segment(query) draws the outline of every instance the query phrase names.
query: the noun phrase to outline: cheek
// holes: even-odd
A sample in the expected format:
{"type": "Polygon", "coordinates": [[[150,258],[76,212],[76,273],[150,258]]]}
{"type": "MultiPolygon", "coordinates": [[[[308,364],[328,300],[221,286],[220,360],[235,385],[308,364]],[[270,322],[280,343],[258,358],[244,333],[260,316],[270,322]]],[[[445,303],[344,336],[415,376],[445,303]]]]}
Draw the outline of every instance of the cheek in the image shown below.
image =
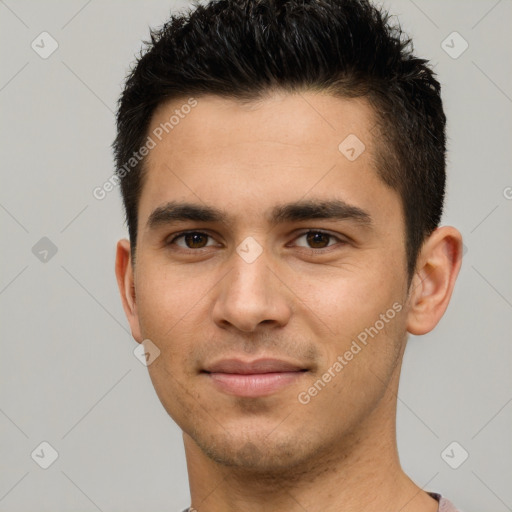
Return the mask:
{"type": "Polygon", "coordinates": [[[331,337],[338,337],[345,340],[355,336],[366,328],[374,325],[377,320],[391,308],[390,316],[396,317],[398,306],[393,310],[393,304],[402,302],[401,283],[403,276],[394,275],[390,272],[384,272],[375,265],[371,272],[356,271],[336,274],[320,279],[315,279],[303,275],[294,277],[294,291],[301,300],[295,301],[300,309],[297,313],[324,327],[324,333],[331,337]]]}
{"type": "Polygon", "coordinates": [[[161,402],[172,417],[181,411],[185,416],[192,413],[190,399],[194,392],[185,384],[193,374],[191,356],[194,352],[193,348],[204,343],[199,336],[206,331],[201,325],[207,318],[205,311],[208,290],[212,288],[203,280],[186,275],[178,269],[155,264],[145,269],[141,265],[137,288],[137,304],[139,320],[143,337],[151,340],[160,349],[160,354],[148,368],[149,374],[156,392],[161,402]]]}
{"type": "Polygon", "coordinates": [[[295,281],[297,288],[307,299],[306,303],[309,308],[304,307],[296,314],[303,317],[306,331],[315,333],[321,355],[321,363],[316,378],[322,379],[327,372],[336,375],[328,385],[329,389],[318,402],[328,407],[328,396],[336,396],[339,403],[360,408],[364,402],[368,405],[378,397],[382,390],[382,380],[386,381],[394,370],[399,359],[405,328],[400,279],[405,278],[398,273],[384,272],[376,264],[371,272],[353,272],[335,276],[330,279],[312,280],[302,278],[295,281]]]}
{"type": "Polygon", "coordinates": [[[205,280],[190,277],[178,269],[163,265],[154,265],[142,266],[136,282],[136,291],[137,309],[143,336],[147,338],[157,340],[161,349],[169,349],[170,341],[179,342],[184,335],[183,330],[190,322],[190,318],[195,315],[204,306],[210,287],[205,280]],[[180,336],[175,335],[180,331],[180,336]]]}
{"type": "Polygon", "coordinates": [[[326,428],[338,428],[341,420],[348,426],[352,423],[357,424],[360,418],[372,410],[383,396],[394,372],[399,364],[404,332],[403,306],[398,302],[362,302],[347,300],[345,296],[340,296],[337,304],[333,307],[337,316],[336,323],[330,326],[337,333],[323,340],[321,364],[308,386],[301,390],[304,398],[311,400],[311,407],[305,411],[313,418],[320,411],[331,410],[326,420],[326,428]]]}

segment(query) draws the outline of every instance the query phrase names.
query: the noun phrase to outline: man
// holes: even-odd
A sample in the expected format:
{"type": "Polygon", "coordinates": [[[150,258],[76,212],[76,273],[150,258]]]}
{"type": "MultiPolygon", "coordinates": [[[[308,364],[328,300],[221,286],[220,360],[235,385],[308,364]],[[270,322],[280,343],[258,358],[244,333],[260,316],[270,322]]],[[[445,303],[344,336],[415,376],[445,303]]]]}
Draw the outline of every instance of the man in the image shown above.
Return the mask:
{"type": "Polygon", "coordinates": [[[389,25],[388,16],[362,0],[220,0],[197,6],[187,14],[175,15],[153,38],[128,79],[119,104],[117,137],[114,146],[130,238],[117,244],[116,272],[123,304],[135,341],[144,344],[150,377],[164,408],[183,431],[193,511],[426,512],[455,509],[446,498],[421,490],[401,469],[396,446],[395,417],[400,368],[408,333],[419,335],[432,331],[446,310],[461,263],[462,236],[454,227],[440,227],[445,185],[445,122],[439,85],[426,61],[415,57],[400,30],[389,25]]]}

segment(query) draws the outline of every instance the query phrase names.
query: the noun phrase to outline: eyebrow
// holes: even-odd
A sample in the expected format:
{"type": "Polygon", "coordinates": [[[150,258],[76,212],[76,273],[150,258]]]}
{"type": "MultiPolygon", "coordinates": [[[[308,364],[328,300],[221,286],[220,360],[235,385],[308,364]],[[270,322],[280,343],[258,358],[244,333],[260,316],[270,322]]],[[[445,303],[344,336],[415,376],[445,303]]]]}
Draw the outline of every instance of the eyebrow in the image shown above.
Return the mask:
{"type": "MultiPolygon", "coordinates": [[[[295,222],[314,219],[333,220],[350,220],[366,226],[372,225],[372,217],[367,211],[338,199],[333,200],[301,200],[294,202],[275,206],[267,218],[268,222],[273,226],[289,222],[295,222]]],[[[170,223],[190,221],[197,222],[212,222],[230,224],[230,219],[227,213],[214,207],[184,202],[171,201],[155,209],[150,215],[145,227],[150,230],[170,223]]]]}

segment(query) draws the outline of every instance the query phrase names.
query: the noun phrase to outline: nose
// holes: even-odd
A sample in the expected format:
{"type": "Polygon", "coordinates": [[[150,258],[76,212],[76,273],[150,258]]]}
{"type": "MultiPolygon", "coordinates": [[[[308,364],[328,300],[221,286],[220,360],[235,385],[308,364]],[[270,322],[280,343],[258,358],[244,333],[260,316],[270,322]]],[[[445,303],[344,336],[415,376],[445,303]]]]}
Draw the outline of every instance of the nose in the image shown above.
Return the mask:
{"type": "Polygon", "coordinates": [[[243,259],[238,253],[234,252],[230,262],[231,269],[220,283],[220,289],[213,310],[213,317],[216,324],[224,328],[231,326],[243,332],[253,332],[261,325],[280,327],[285,326],[291,316],[290,297],[290,292],[283,282],[279,277],[279,273],[275,268],[271,268],[271,263],[264,250],[255,261],[249,262],[243,259]]]}

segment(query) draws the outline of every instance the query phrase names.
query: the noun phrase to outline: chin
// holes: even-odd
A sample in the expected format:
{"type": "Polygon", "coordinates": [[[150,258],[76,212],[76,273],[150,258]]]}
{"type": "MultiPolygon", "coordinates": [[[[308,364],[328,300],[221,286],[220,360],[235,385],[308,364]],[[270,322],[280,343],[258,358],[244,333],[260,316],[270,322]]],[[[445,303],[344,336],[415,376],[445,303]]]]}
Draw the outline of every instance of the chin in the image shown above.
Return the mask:
{"type": "Polygon", "coordinates": [[[305,449],[305,443],[303,439],[299,439],[290,432],[282,431],[278,433],[265,429],[259,432],[252,431],[244,434],[241,430],[233,434],[233,431],[225,430],[215,433],[193,432],[189,434],[205,455],[215,462],[223,466],[234,468],[254,474],[271,476],[275,473],[277,475],[301,465],[311,457],[315,450],[305,449]]]}

